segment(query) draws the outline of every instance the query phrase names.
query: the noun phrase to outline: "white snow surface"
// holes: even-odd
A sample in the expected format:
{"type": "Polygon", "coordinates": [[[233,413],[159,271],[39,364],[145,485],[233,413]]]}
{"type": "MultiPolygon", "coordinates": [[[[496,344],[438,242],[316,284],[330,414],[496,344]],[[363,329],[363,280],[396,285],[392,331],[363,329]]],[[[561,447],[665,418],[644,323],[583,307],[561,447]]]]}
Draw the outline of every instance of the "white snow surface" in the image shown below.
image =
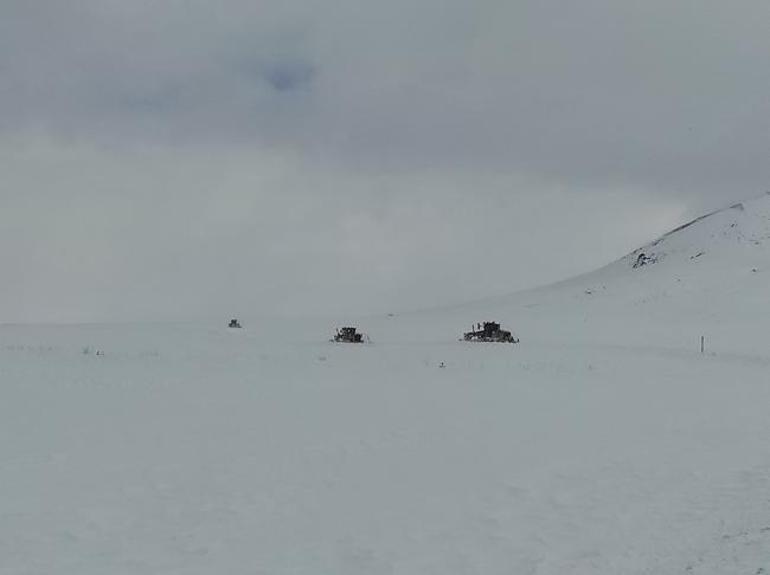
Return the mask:
{"type": "Polygon", "coordinates": [[[372,339],[371,345],[330,344],[334,328],[352,321],[243,319],[243,331],[205,324],[0,326],[0,574],[565,574],[751,574],[770,573],[770,197],[763,197],[707,216],[600,270],[557,285],[453,308],[354,320],[372,339]],[[474,322],[496,319],[522,339],[519,345],[458,342],[474,322]],[[658,261],[634,269],[640,251],[658,261]]]}

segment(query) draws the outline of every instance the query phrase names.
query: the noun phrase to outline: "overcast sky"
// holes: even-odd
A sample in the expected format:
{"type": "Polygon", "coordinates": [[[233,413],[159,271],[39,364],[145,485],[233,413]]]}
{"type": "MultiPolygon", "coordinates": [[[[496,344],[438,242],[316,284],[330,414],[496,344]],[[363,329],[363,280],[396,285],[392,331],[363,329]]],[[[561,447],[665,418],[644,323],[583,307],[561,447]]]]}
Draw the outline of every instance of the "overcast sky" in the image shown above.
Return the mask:
{"type": "Polygon", "coordinates": [[[266,313],[355,314],[417,308],[498,294],[560,279],[603,265],[699,212],[770,190],[770,4],[767,0],[525,1],[224,0],[0,0],[0,321],[84,321],[244,316],[266,313]]]}

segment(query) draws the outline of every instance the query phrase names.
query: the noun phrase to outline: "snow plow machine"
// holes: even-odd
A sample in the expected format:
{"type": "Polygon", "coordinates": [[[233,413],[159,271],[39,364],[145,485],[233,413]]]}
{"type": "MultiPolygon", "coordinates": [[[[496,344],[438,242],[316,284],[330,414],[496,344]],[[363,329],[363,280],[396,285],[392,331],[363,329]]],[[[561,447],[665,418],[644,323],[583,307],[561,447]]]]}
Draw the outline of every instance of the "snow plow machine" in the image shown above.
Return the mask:
{"type": "Polygon", "coordinates": [[[476,329],[466,333],[464,333],[463,341],[484,342],[519,343],[519,339],[514,337],[510,331],[501,329],[500,324],[496,322],[485,322],[482,324],[477,324],[476,329]]]}
{"type": "Polygon", "coordinates": [[[357,332],[357,328],[353,327],[343,327],[338,329],[332,340],[333,342],[342,343],[361,343],[368,342],[368,337],[361,333],[357,332]]]}

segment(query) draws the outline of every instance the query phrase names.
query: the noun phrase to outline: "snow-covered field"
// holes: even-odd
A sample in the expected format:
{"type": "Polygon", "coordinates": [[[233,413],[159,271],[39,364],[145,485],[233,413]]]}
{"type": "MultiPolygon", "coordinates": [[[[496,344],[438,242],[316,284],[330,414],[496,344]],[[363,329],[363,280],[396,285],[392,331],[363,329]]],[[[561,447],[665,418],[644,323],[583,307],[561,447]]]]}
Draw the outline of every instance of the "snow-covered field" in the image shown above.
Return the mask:
{"type": "Polygon", "coordinates": [[[243,331],[201,324],[0,327],[0,574],[361,574],[770,573],[770,196],[710,216],[642,249],[649,263],[636,268],[637,252],[601,270],[557,285],[449,309],[355,320],[373,339],[370,345],[329,344],[336,321],[245,319],[243,331]],[[519,345],[465,343],[457,340],[474,322],[496,318],[522,338],[519,345]]]}

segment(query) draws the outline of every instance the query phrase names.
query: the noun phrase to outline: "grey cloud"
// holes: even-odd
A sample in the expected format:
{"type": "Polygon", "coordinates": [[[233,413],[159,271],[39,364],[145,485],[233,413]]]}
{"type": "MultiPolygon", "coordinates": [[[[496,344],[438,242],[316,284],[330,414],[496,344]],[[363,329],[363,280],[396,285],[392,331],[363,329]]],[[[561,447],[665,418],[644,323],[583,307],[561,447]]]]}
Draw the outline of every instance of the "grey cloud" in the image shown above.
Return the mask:
{"type": "Polygon", "coordinates": [[[650,2],[634,4],[592,0],[584,3],[488,2],[470,5],[458,2],[390,3],[383,5],[340,2],[323,8],[310,2],[288,9],[275,2],[229,2],[217,7],[202,2],[136,3],[127,8],[116,3],[81,2],[72,7],[53,2],[9,3],[4,9],[6,104],[0,112],[4,125],[32,122],[68,130],[122,138],[146,122],[152,129],[137,136],[192,141],[205,137],[286,145],[345,162],[426,167],[463,163],[488,169],[512,169],[600,185],[643,183],[652,187],[718,191],[728,185],[751,189],[763,186],[770,174],[760,166],[770,144],[770,78],[765,71],[770,48],[770,10],[765,2],[650,2]],[[286,98],[301,90],[303,98],[286,98]]]}
{"type": "Polygon", "coordinates": [[[765,191],[770,185],[770,73],[770,7],[765,0],[622,3],[606,0],[571,2],[520,1],[319,2],[171,0],[167,2],[83,0],[78,2],[5,0],[0,6],[0,157],[5,177],[0,232],[7,242],[22,237],[30,252],[4,248],[0,262],[15,278],[5,286],[3,314],[41,317],[42,301],[52,302],[50,316],[69,306],[79,314],[107,314],[119,285],[133,286],[135,314],[165,293],[165,308],[185,313],[225,292],[234,303],[288,309],[412,307],[438,299],[463,299],[551,280],[598,265],[701,210],[765,191]],[[62,265],[79,271],[65,277],[63,295],[51,298],[46,286],[62,265]],[[32,221],[54,206],[57,211],[36,234],[16,223],[32,221]],[[354,268],[357,295],[340,297],[339,286],[354,268]],[[483,229],[493,230],[501,240],[492,245],[483,240],[483,229]],[[533,257],[528,237],[549,257],[533,257]],[[85,298],[88,282],[106,288],[85,298]],[[184,284],[185,297],[171,297],[184,284]]]}

